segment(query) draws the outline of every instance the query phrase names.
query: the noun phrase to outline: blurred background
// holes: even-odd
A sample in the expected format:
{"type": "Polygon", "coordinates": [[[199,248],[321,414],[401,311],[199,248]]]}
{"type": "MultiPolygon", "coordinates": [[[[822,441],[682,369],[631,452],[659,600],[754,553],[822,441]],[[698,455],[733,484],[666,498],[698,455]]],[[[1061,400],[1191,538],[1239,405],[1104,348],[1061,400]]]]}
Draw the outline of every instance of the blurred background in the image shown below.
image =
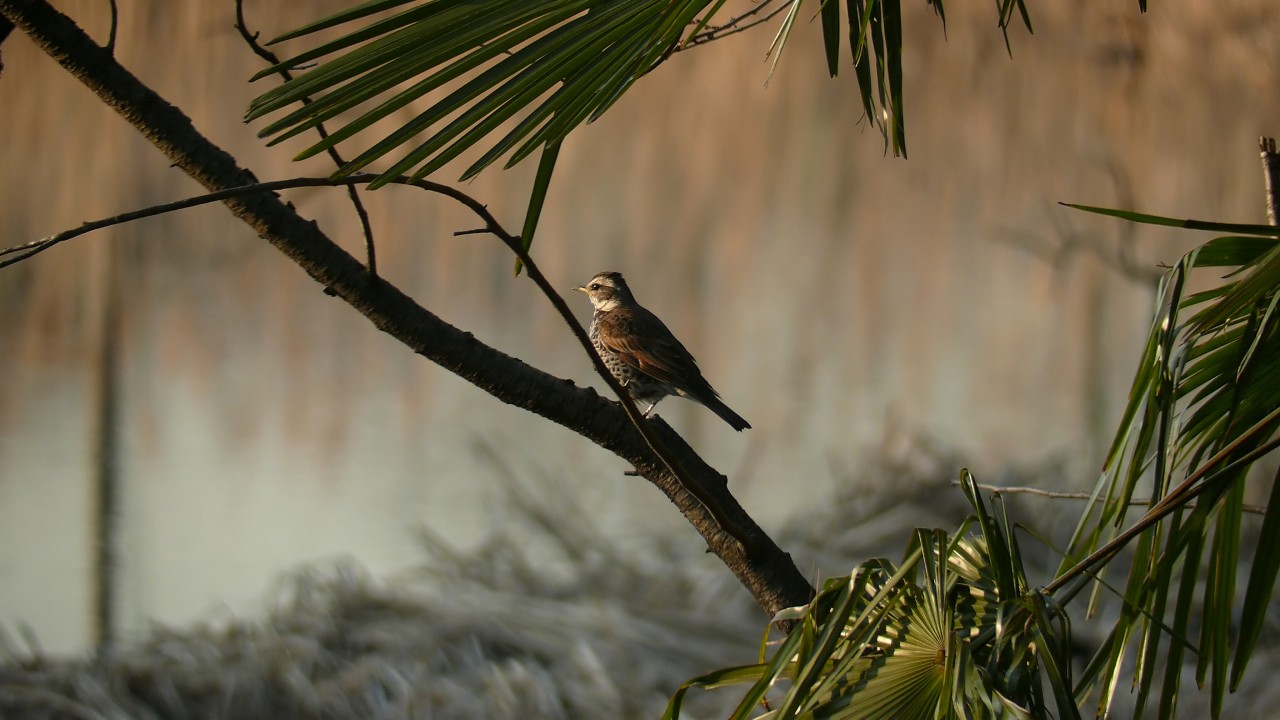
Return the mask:
{"type": "MultiPolygon", "coordinates": [[[[1186,0],[1140,15],[1134,2],[1034,5],[1035,36],[1015,25],[1010,58],[990,4],[948,4],[946,33],[924,2],[904,7],[907,161],[884,156],[881,135],[865,121],[847,56],[839,78],[827,79],[817,24],[804,17],[772,78],[765,53],[776,24],[678,54],[564,147],[533,251],[545,272],[566,291],[603,269],[624,271],[637,296],[683,339],[723,398],[755,427],[739,435],[698,405],[671,398],[657,411],[729,478],[735,494],[768,531],[821,504],[864,467],[873,453],[906,454],[923,437],[953,453],[921,504],[944,492],[961,463],[993,482],[1013,468],[1055,466],[1057,490],[1090,487],[1124,400],[1152,308],[1155,278],[1198,238],[1190,233],[1126,225],[1059,207],[1060,200],[1236,223],[1266,221],[1256,137],[1280,132],[1280,7],[1264,0],[1186,0]]],[[[384,579],[422,561],[422,532],[464,549],[499,531],[511,477],[534,481],[540,494],[570,498],[622,547],[665,535],[699,550],[701,540],[653,487],[625,475],[623,462],[575,435],[502,403],[397,345],[216,205],[109,229],[70,242],[0,275],[0,627],[26,627],[49,652],[87,651],[97,634],[100,480],[115,476],[114,635],[140,639],[151,624],[217,623],[262,612],[281,573],[302,566],[350,561],[384,579]]],[[[26,243],[82,222],[202,192],[137,133],[17,32],[4,43],[0,96],[1,246],[26,243]]],[[[441,318],[558,377],[603,387],[566,328],[495,239],[451,234],[478,224],[448,199],[394,187],[367,194],[383,274],[441,318]]],[[[326,161],[289,162],[305,142],[267,149],[240,120],[250,100],[277,80],[246,82],[262,65],[234,31],[234,3],[121,3],[116,57],[261,179],[328,174],[326,161]]],[[[312,189],[287,196],[353,254],[362,252],[357,222],[341,190],[312,189]]],[[[521,226],[533,165],[463,185],[514,231],[521,226]]],[[[270,37],[345,5],[337,1],[245,3],[250,27],[270,37]]],[[[98,40],[109,33],[105,2],[57,2],[98,40]]],[[[814,577],[849,571],[797,550],[796,562],[814,577]]],[[[913,524],[960,522],[962,507],[952,519],[902,512],[900,542],[913,524]]],[[[1040,504],[1071,522],[1078,508],[1040,504]]],[[[581,321],[590,319],[586,299],[573,296],[581,321]]],[[[451,182],[465,164],[436,176],[451,182]]]]}

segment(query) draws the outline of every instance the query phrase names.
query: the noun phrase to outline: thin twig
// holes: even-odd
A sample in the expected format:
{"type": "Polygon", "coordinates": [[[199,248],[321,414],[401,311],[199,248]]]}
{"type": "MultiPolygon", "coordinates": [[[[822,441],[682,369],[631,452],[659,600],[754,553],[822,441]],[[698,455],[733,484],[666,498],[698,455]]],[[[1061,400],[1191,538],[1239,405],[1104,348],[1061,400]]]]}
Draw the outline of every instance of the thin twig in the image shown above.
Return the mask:
{"type": "Polygon", "coordinates": [[[116,0],[109,0],[110,22],[108,41],[105,47],[108,53],[114,55],[114,51],[118,27],[118,9],[116,0]]]}
{"type": "MultiPolygon", "coordinates": [[[[988,492],[1003,494],[1026,494],[1055,499],[1063,499],[1085,501],[1092,499],[1094,503],[1105,503],[1107,499],[1087,493],[1047,490],[1040,488],[1025,486],[1005,486],[985,484],[977,484],[977,487],[988,492]]],[[[1261,506],[1244,504],[1243,511],[1254,514],[1265,514],[1266,508],[1261,506]]],[[[1150,498],[1129,499],[1128,506],[1145,506],[1151,503],[1150,498]]],[[[1194,509],[1195,504],[1188,504],[1187,509],[1194,509]]],[[[959,481],[952,481],[952,485],[959,485],[959,481]]]]}
{"type": "Polygon", "coordinates": [[[1263,137],[1260,140],[1260,152],[1264,173],[1268,222],[1271,226],[1279,224],[1278,219],[1280,215],[1280,167],[1280,154],[1277,154],[1275,138],[1263,137]]]}
{"type": "MultiPolygon", "coordinates": [[[[365,243],[368,270],[372,276],[378,277],[376,258],[375,244],[369,216],[362,202],[355,184],[346,185],[347,192],[360,222],[365,243]]],[[[253,52],[273,66],[281,64],[278,56],[261,46],[257,41],[259,33],[249,31],[243,13],[243,0],[235,0],[236,16],[236,27],[241,36],[253,52]]],[[[340,169],[347,163],[335,147],[328,147],[326,152],[340,169]]],[[[322,140],[327,139],[329,135],[323,123],[317,123],[315,130],[322,140]]],[[[294,77],[287,69],[281,68],[278,72],[287,83],[294,77]]],[[[311,98],[304,96],[300,101],[304,106],[312,103],[311,98]]]]}
{"type": "Polygon", "coordinates": [[[1216,467],[1245,443],[1280,419],[1280,408],[1277,408],[1209,459],[1177,487],[1171,491],[1129,528],[1065,572],[1044,588],[1045,593],[1052,593],[1069,583],[1077,576],[1118,553],[1132,539],[1174,511],[1185,508],[1188,502],[1212,485],[1214,481],[1260,458],[1280,446],[1280,439],[1275,439],[1262,445],[1210,474],[1216,467]]]}
{"type": "MultiPolygon", "coordinates": [[[[1114,238],[1103,238],[1092,232],[1076,229],[1071,219],[1077,215],[1057,212],[1050,205],[1047,215],[1053,226],[1055,239],[1043,238],[1039,234],[1011,229],[993,239],[999,242],[1005,242],[1033,254],[1056,269],[1064,269],[1077,253],[1095,255],[1108,268],[1131,280],[1152,286],[1164,276],[1164,270],[1155,264],[1139,262],[1133,254],[1137,239],[1136,232],[1137,224],[1121,222],[1114,238]]],[[[1115,207],[1135,207],[1133,184],[1124,168],[1111,156],[1098,162],[1111,177],[1116,195],[1115,207]]]]}
{"type": "MultiPolygon", "coordinates": [[[[556,309],[591,359],[596,370],[620,401],[625,412],[650,448],[686,490],[702,504],[725,532],[741,543],[750,555],[758,545],[755,537],[724,515],[718,504],[685,470],[661,440],[623,387],[609,371],[590,341],[589,337],[564,300],[542,273],[533,259],[524,248],[520,236],[508,232],[482,202],[450,186],[425,180],[414,180],[403,176],[387,182],[411,186],[450,197],[466,206],[485,223],[481,229],[459,231],[456,235],[487,233],[494,235],[523,262],[529,275],[556,309]]],[[[363,173],[341,178],[298,178],[260,183],[232,188],[146,208],[90,222],[31,243],[0,250],[0,256],[15,254],[20,256],[0,261],[0,269],[24,261],[65,241],[104,228],[244,195],[301,187],[332,187],[369,182],[381,176],[374,173],[363,173]]]]}
{"type": "Polygon", "coordinates": [[[774,0],[762,0],[757,7],[739,16],[732,18],[724,25],[709,27],[683,42],[677,37],[652,63],[642,74],[647,74],[655,70],[678,52],[741,32],[768,21],[801,0],[788,0],[784,5],[763,17],[746,24],[740,24],[744,20],[756,15],[774,0]]]}
{"type": "Polygon", "coordinates": [[[676,52],[682,51],[748,30],[754,27],[767,22],[788,9],[790,1],[760,17],[754,17],[764,12],[774,0],[761,0],[756,7],[718,26],[710,26],[695,35],[676,49],[676,52]]]}
{"type": "MultiPolygon", "coordinates": [[[[337,186],[349,183],[367,182],[379,176],[375,174],[362,174],[339,179],[325,178],[297,178],[236,187],[157,205],[85,223],[78,227],[60,232],[42,239],[0,250],[0,257],[18,254],[18,257],[0,261],[0,269],[19,263],[73,238],[108,227],[216,202],[229,198],[252,194],[300,187],[337,186]]],[[[417,181],[413,184],[428,190],[451,196],[453,192],[462,197],[454,197],[478,212],[488,213],[482,204],[450,187],[424,181],[417,181]]]]}

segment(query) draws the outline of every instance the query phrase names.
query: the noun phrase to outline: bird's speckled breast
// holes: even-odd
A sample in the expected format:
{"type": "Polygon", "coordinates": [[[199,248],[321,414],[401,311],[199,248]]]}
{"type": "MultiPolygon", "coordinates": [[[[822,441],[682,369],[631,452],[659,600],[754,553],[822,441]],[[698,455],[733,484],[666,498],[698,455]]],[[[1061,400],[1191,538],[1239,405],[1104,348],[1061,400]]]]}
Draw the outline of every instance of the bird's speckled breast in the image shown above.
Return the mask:
{"type": "Polygon", "coordinates": [[[595,313],[588,331],[591,342],[610,372],[628,391],[631,396],[638,401],[653,403],[673,393],[672,388],[661,382],[648,377],[633,367],[623,362],[616,353],[607,348],[599,341],[598,325],[599,313],[595,313]]]}

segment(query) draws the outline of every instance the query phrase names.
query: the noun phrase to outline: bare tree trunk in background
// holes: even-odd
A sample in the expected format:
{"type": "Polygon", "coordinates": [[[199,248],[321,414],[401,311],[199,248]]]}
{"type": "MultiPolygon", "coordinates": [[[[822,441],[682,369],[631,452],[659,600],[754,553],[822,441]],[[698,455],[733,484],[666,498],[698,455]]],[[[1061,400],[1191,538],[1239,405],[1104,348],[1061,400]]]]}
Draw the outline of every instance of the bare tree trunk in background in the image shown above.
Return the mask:
{"type": "MultiPolygon", "coordinates": [[[[469,333],[445,323],[390,284],[377,277],[274,194],[254,194],[224,201],[233,213],[312,276],[326,291],[350,304],[378,327],[417,352],[503,401],[521,407],[573,430],[621,457],[666,494],[770,616],[783,608],[807,603],[814,591],[792,560],[763,532],[728,491],[726,478],[708,465],[664,421],[651,421],[662,442],[699,488],[697,495],[686,489],[649,447],[618,405],[482,344],[469,333]],[[746,545],[724,530],[715,520],[718,515],[746,535],[746,545]],[[716,505],[714,513],[704,503],[716,505]]],[[[181,170],[212,191],[255,183],[255,178],[226,153],[198,133],[184,114],[150,90],[68,19],[41,0],[0,0],[0,13],[141,132],[181,170]]]]}
{"type": "Polygon", "coordinates": [[[118,253],[114,245],[104,244],[96,246],[91,266],[92,280],[97,286],[95,296],[100,304],[96,318],[95,356],[92,365],[97,415],[95,431],[92,504],[94,528],[93,536],[95,556],[93,586],[94,642],[99,654],[108,655],[113,650],[118,609],[117,578],[120,555],[119,540],[119,520],[121,483],[120,470],[120,429],[122,421],[120,410],[120,292],[118,253]]]}

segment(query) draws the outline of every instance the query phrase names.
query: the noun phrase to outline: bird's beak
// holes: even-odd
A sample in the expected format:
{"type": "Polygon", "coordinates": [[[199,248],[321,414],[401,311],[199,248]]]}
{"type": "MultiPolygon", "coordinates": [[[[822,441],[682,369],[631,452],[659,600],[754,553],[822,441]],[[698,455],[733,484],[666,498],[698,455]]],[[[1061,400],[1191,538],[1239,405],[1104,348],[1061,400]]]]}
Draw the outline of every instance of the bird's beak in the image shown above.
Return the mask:
{"type": "Polygon", "coordinates": [[[586,287],[582,286],[578,286],[580,287],[575,287],[571,289],[577,291],[581,292],[586,293],[587,291],[586,287]]]}

